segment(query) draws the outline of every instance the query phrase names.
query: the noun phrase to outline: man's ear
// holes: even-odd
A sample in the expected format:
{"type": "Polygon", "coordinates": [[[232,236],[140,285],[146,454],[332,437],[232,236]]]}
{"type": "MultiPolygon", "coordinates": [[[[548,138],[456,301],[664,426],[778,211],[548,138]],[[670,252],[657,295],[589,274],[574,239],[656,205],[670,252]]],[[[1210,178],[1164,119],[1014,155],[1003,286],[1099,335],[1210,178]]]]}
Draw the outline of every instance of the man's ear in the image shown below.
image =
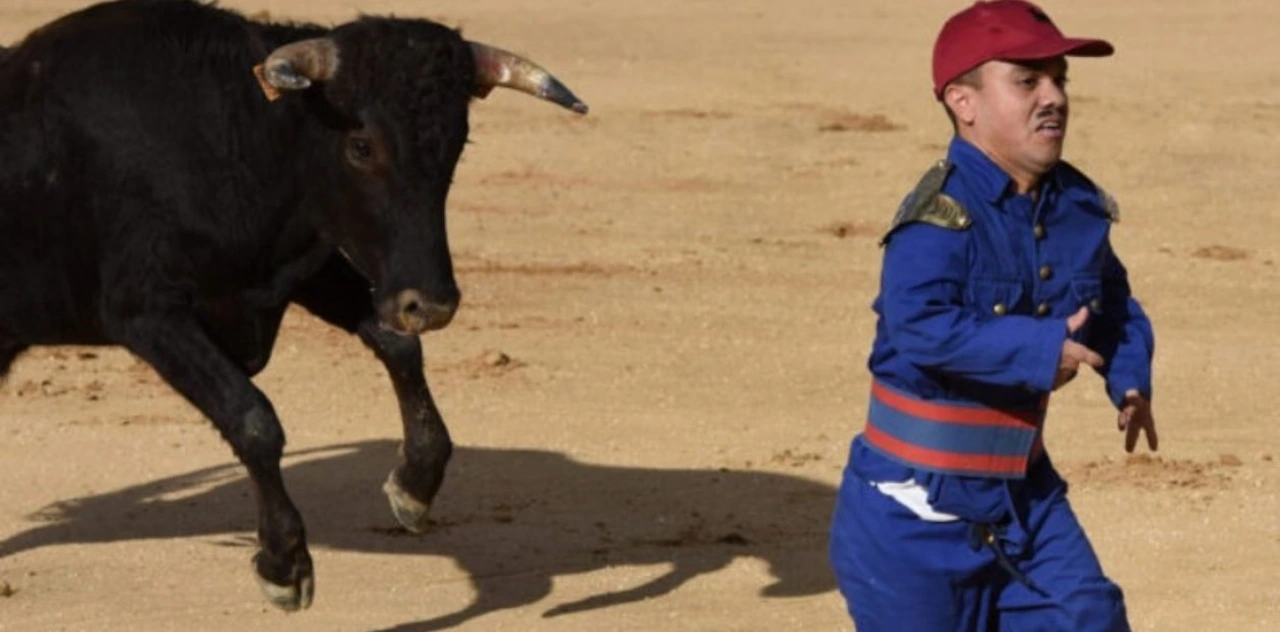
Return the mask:
{"type": "Polygon", "coordinates": [[[953,83],[946,87],[943,96],[945,102],[952,111],[959,125],[964,126],[972,125],[976,117],[976,88],[965,84],[953,83]]]}

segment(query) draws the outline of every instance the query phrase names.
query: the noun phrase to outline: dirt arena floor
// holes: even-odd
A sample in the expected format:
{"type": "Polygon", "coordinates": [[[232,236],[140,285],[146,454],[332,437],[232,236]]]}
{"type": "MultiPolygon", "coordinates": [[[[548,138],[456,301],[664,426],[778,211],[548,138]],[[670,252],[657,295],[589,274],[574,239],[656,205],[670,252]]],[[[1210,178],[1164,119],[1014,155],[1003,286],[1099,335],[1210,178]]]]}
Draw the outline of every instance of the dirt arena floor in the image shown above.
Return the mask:
{"type": "MultiPolygon", "coordinates": [[[[242,470],[209,424],[131,355],[111,348],[40,348],[21,358],[0,391],[0,630],[293,630],[748,631],[853,629],[826,565],[826,531],[848,441],[863,423],[881,232],[920,173],[942,154],[951,129],[929,92],[929,49],[943,18],[967,3],[917,0],[812,1],[226,0],[224,6],[334,24],[363,12],[432,17],[462,28],[466,36],[528,54],[558,75],[593,108],[585,119],[509,91],[474,104],[472,137],[452,192],[450,230],[465,301],[453,326],[426,336],[429,379],[459,448],[434,511],[435,531],[418,538],[397,530],[379,487],[396,460],[399,414],[384,370],[357,340],[291,311],[269,368],[255,380],[272,397],[289,435],[286,481],[308,523],[318,578],[313,608],[290,616],[268,607],[251,578],[254,506],[242,470]]],[[[1280,295],[1276,162],[1280,154],[1280,4],[1273,0],[1163,1],[1046,0],[1043,5],[1067,33],[1108,37],[1118,48],[1112,59],[1075,61],[1071,71],[1072,125],[1065,154],[1117,197],[1124,215],[1113,236],[1157,331],[1155,404],[1162,450],[1126,455],[1099,378],[1086,374],[1056,396],[1047,441],[1106,569],[1124,587],[1135,630],[1280,630],[1280,425],[1276,424],[1280,295]]],[[[11,42],[81,1],[0,0],[0,41],[11,42]]]]}

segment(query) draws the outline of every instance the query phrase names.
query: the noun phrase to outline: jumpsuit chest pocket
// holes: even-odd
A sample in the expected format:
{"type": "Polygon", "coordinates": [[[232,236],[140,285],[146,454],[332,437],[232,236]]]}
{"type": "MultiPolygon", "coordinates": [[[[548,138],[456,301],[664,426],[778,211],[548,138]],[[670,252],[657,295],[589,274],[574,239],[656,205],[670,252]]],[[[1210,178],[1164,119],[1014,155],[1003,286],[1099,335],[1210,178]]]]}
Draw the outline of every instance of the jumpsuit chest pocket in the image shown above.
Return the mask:
{"type": "Polygon", "coordinates": [[[1106,306],[1103,299],[1102,284],[1100,278],[1085,277],[1073,279],[1071,283],[1071,290],[1076,303],[1072,310],[1073,312],[1081,307],[1088,307],[1091,314],[1096,316],[1104,313],[1106,306]]]}
{"type": "Polygon", "coordinates": [[[1028,312],[1028,303],[1023,283],[1018,281],[984,278],[971,279],[969,285],[968,304],[985,319],[996,318],[1010,314],[1028,312]]]}
{"type": "Polygon", "coordinates": [[[1102,291],[1103,286],[1099,278],[1076,278],[1071,281],[1071,290],[1075,303],[1071,310],[1072,314],[1082,307],[1087,307],[1090,315],[1083,328],[1074,337],[1078,340],[1087,340],[1097,318],[1103,314],[1106,307],[1102,291]]]}

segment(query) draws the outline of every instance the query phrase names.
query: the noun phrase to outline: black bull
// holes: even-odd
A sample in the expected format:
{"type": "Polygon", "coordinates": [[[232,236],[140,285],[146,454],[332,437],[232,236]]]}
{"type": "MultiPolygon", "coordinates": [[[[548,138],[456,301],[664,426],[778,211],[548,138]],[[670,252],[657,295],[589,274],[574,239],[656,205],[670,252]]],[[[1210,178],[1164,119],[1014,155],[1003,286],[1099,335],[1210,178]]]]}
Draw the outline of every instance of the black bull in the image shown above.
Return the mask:
{"type": "Polygon", "coordinates": [[[250,379],[266,365],[285,309],[295,303],[360,338],[386,366],[404,418],[403,460],[383,485],[398,520],[411,531],[425,529],[430,502],[440,487],[453,445],[425,381],[419,333],[447,325],[459,303],[445,230],[445,199],[467,135],[469,102],[497,86],[515,88],[585,114],[587,107],[542,68],[509,52],[465,40],[455,31],[427,21],[367,17],[333,28],[253,22],[238,14],[185,0],[125,0],[93,6],[46,25],[0,55],[0,377],[29,345],[121,345],[142,359],[211,420],[248,470],[257,495],[259,548],[253,563],[265,594],[276,605],[289,610],[308,607],[315,583],[302,518],[283,485],[280,464],[285,438],[272,405],[250,379]]]}

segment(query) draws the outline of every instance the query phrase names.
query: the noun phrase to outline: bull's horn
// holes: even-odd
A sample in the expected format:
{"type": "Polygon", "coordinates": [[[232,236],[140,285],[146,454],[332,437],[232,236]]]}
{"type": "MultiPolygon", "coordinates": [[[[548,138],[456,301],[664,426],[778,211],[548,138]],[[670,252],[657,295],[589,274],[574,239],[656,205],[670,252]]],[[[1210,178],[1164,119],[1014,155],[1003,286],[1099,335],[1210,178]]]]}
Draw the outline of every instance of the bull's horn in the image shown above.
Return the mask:
{"type": "Polygon", "coordinates": [[[336,42],[329,38],[315,38],[283,45],[271,53],[263,64],[263,74],[265,81],[275,88],[281,90],[302,90],[310,86],[313,81],[329,81],[336,75],[339,64],[339,51],[336,42]]]}
{"type": "Polygon", "coordinates": [[[588,106],[579,99],[565,86],[547,71],[531,61],[513,53],[498,48],[475,42],[469,42],[472,48],[476,66],[476,79],[475,94],[481,98],[485,97],[493,87],[499,86],[514,89],[550,101],[580,114],[588,113],[588,106]]]}

